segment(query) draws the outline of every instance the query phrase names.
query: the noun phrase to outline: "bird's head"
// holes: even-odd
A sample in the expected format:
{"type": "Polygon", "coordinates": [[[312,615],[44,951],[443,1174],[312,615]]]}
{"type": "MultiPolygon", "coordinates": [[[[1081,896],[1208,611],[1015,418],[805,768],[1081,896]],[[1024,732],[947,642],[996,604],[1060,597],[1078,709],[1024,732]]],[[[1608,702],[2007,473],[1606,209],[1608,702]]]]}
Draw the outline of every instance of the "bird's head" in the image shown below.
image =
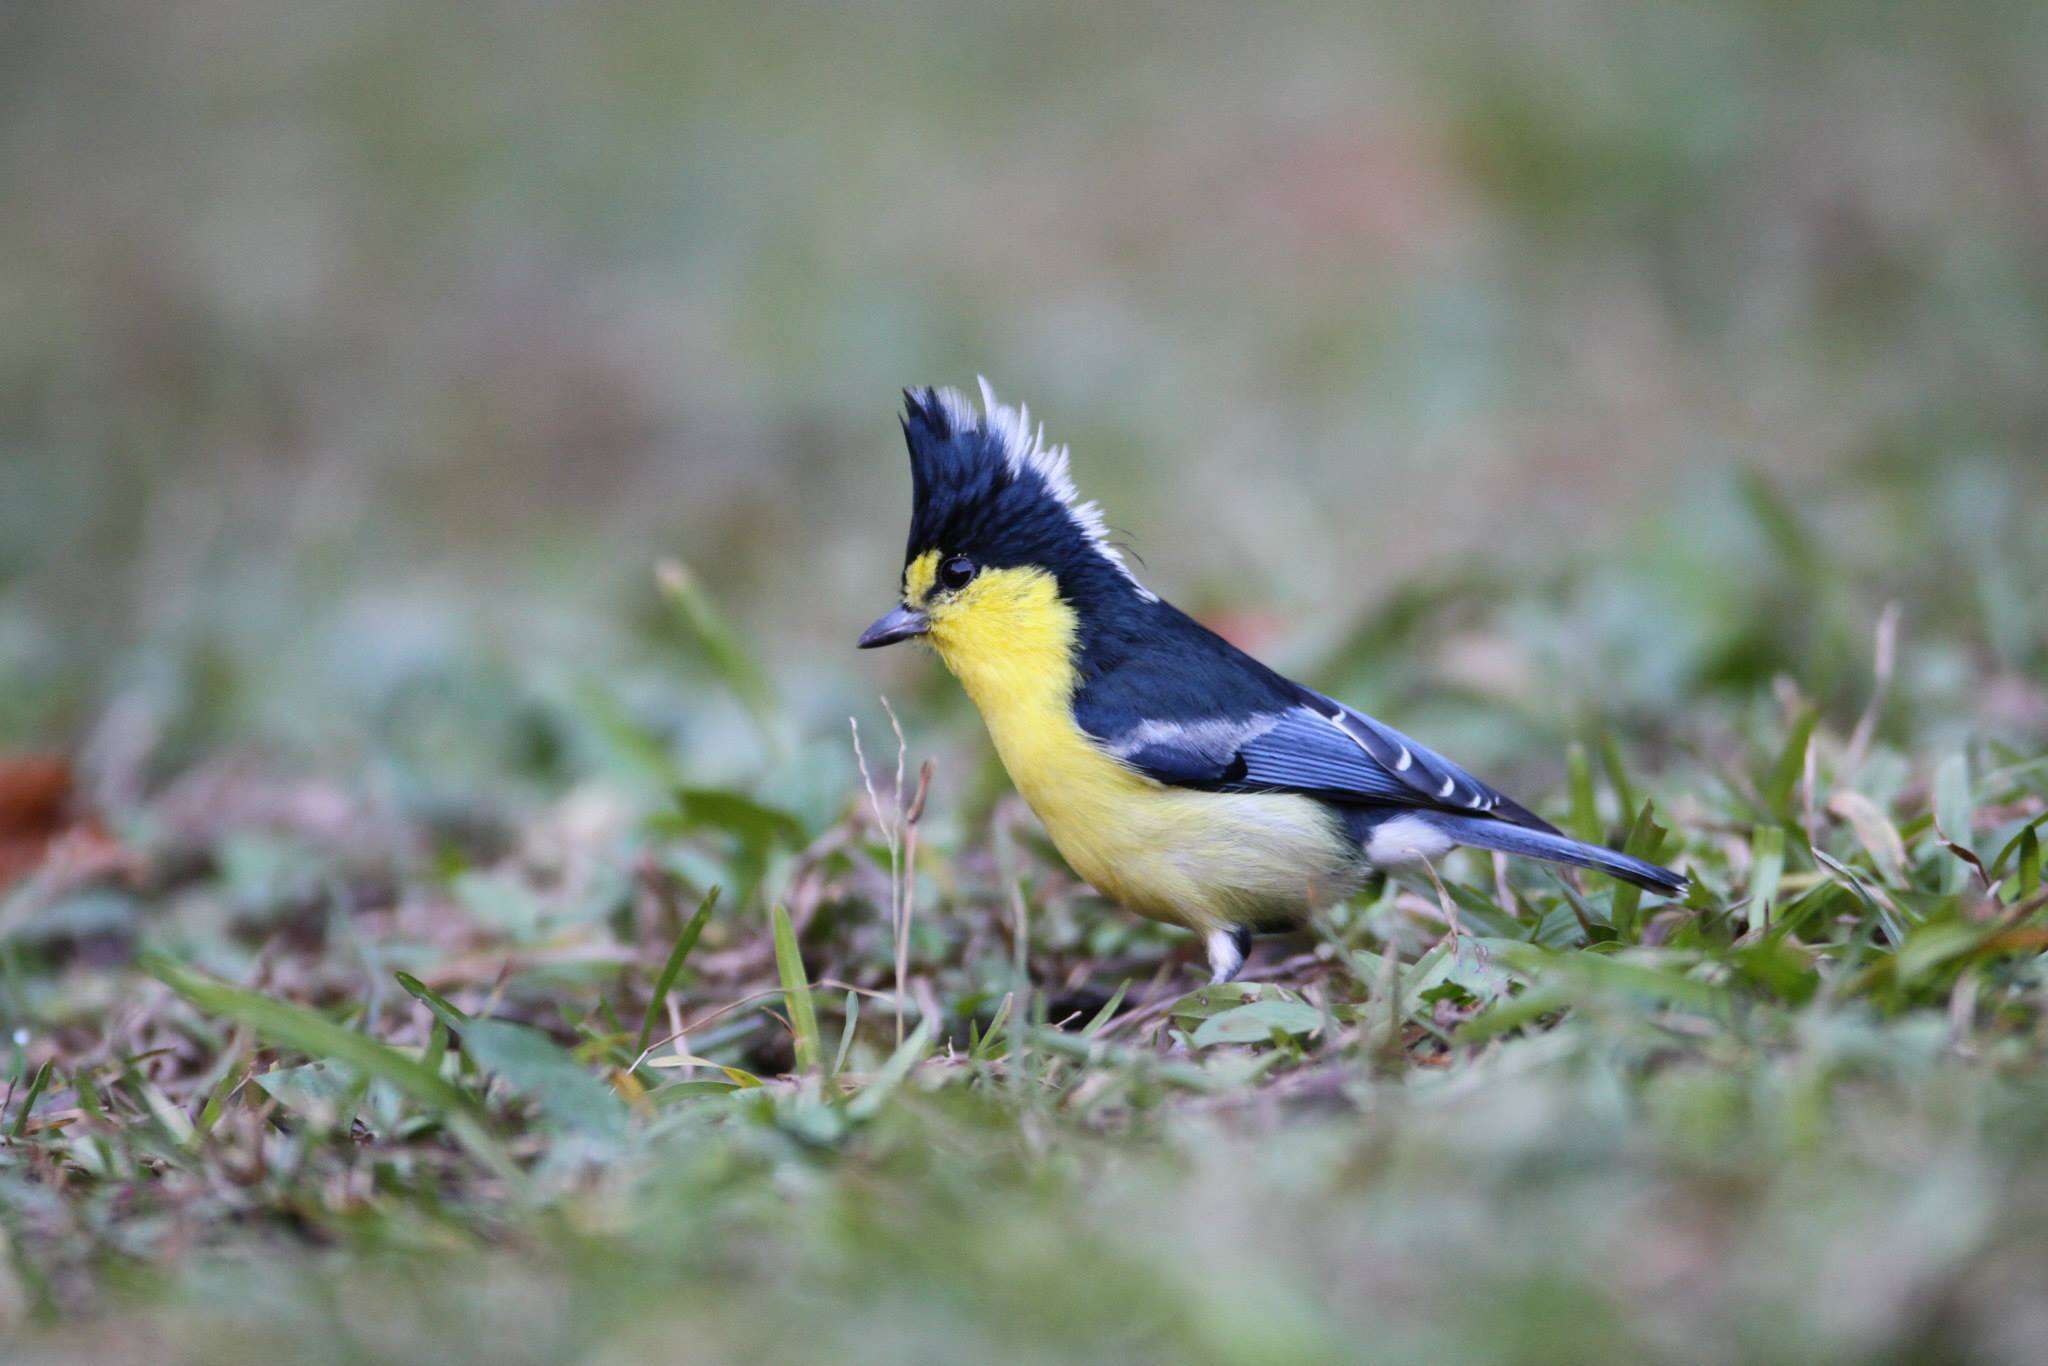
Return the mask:
{"type": "Polygon", "coordinates": [[[1005,645],[1056,627],[1071,633],[1079,616],[1092,608],[1154,597],[1137,583],[1108,539],[1100,511],[1075,493],[1065,447],[1047,447],[1025,408],[1001,406],[984,379],[980,412],[966,396],[952,389],[906,390],[902,422],[912,468],[914,501],[899,605],[870,626],[858,643],[864,649],[924,636],[957,671],[973,655],[1001,652],[1005,645]]]}

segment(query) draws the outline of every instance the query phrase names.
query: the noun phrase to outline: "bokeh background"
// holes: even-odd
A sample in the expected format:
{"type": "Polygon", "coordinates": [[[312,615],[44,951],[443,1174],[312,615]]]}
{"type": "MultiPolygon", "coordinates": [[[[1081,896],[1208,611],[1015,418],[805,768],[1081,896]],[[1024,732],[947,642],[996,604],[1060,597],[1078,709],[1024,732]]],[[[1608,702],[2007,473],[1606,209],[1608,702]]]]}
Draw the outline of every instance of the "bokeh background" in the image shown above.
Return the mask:
{"type": "Polygon", "coordinates": [[[1970,3],[732,4],[15,0],[0,7],[0,1006],[11,1100],[0,1106],[0,1324],[50,1327],[49,1358],[633,1360],[651,1354],[961,1358],[1746,1360],[2041,1359],[2048,1152],[2041,946],[2038,908],[2048,706],[2048,5],[1970,3]],[[1325,1013],[1192,1050],[1184,938],[1105,911],[1033,837],[962,698],[927,656],[851,647],[895,593],[909,502],[897,390],[981,376],[1045,421],[1158,590],[1282,666],[1422,737],[1576,830],[1618,842],[1650,796],[1706,898],[1685,913],[1458,864],[1452,883],[1485,946],[1442,957],[1435,898],[1395,889],[1262,963],[1325,1013]],[[891,1100],[889,856],[866,810],[846,723],[858,719],[886,805],[895,752],[880,694],[936,768],[905,953],[940,1054],[891,1100]],[[870,992],[819,998],[857,1100],[796,1083],[779,982],[766,905],[785,891],[811,976],[870,992]],[[522,1206],[436,1098],[392,1082],[423,1049],[542,1192],[522,1206]],[[712,1015],[691,1046],[770,1085],[735,1100],[716,1069],[659,1074],[631,1057],[648,1025],[712,1015]],[[506,1029],[452,1053],[400,969],[506,1029]],[[1116,1049],[1092,1055],[1048,1027],[1124,985],[1116,1049]],[[149,949],[264,994],[265,1003],[166,987],[136,967],[149,949]],[[687,969],[651,987],[699,892],[726,890],[687,969]],[[384,1041],[386,1073],[336,1072],[334,1034],[384,1041]],[[1977,878],[1946,840],[1960,831],[1999,869],[1977,878]]]}
{"type": "Polygon", "coordinates": [[[650,567],[676,556],[716,594],[811,724],[929,675],[926,661],[855,657],[847,642],[892,590],[908,494],[892,409],[903,384],[992,382],[1044,418],[1164,591],[1282,659],[1485,761],[1544,751],[1588,704],[1660,721],[1678,700],[1782,670],[1822,695],[1867,671],[1867,637],[1883,600],[1909,599],[1907,696],[2010,728],[2042,724],[2025,696],[1991,695],[1942,645],[2038,680],[2048,354],[2048,19],[2036,4],[1308,7],[1279,16],[1238,6],[429,5],[17,4],[0,21],[0,253],[0,742],[98,746],[99,778],[129,790],[227,743],[324,763],[373,751],[460,784],[446,763],[524,770],[552,750],[534,711],[592,681],[707,747],[725,727],[667,638],[650,567]],[[1377,658],[1343,647],[1403,593],[1456,610],[1377,658]],[[1810,525],[1829,594],[1784,593],[1784,515],[1810,525]]]}

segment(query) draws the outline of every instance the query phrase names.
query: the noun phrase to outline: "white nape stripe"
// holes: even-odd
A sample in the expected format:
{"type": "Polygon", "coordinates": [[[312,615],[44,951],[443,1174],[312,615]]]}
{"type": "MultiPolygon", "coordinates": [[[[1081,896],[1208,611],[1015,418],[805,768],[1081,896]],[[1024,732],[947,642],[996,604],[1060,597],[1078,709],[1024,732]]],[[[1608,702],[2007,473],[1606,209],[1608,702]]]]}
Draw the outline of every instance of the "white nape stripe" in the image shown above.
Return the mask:
{"type": "Polygon", "coordinates": [[[1454,846],[1454,840],[1419,816],[1401,815],[1383,822],[1372,830],[1365,847],[1367,861],[1379,866],[1440,858],[1454,846]]]}
{"type": "Polygon", "coordinates": [[[975,414],[972,401],[955,389],[939,389],[938,400],[954,430],[970,430],[984,424],[1002,445],[1004,457],[1013,475],[1035,473],[1065,509],[1071,522],[1084,536],[1093,550],[1112,566],[1148,601],[1158,601],[1157,596],[1138,581],[1118,549],[1110,543],[1108,527],[1098,503],[1081,500],[1072,478],[1067,447],[1046,445],[1042,425],[1033,427],[1027,407],[1010,408],[1000,403],[986,377],[978,377],[985,416],[975,414]]]}

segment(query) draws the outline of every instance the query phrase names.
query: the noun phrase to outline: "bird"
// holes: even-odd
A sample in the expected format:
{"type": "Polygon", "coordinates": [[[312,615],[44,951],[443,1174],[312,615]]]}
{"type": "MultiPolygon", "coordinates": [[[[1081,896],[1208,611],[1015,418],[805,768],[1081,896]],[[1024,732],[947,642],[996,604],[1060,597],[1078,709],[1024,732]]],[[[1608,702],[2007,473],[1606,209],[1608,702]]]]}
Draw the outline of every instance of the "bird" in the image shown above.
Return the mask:
{"type": "Polygon", "coordinates": [[[1005,407],[982,379],[980,407],[955,388],[906,388],[901,419],[912,475],[912,511],[898,602],[857,639],[864,650],[916,639],[928,645],[971,697],[1009,777],[1072,870],[1110,900],[1141,916],[1180,926],[1201,936],[1213,984],[1235,979],[1257,933],[1292,931],[1376,877],[1466,846],[1596,870],[1653,892],[1678,898],[1690,885],[1680,872],[1573,838],[1418,741],[1266,666],[1146,588],[1111,541],[1100,506],[1078,496],[1065,446],[1049,445],[1023,405],[1005,407]]]}

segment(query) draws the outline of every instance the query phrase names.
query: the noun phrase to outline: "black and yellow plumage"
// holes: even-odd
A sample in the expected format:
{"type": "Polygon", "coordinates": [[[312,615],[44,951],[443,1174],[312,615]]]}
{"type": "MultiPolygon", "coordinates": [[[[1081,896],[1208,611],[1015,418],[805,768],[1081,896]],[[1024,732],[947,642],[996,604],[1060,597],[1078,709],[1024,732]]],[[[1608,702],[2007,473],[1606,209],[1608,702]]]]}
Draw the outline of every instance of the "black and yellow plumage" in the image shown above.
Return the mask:
{"type": "Polygon", "coordinates": [[[1202,933],[1216,980],[1228,980],[1241,967],[1252,931],[1287,928],[1357,888],[1373,868],[1436,857],[1461,844],[1592,868],[1669,895],[1685,888],[1681,874],[1569,837],[1443,757],[1396,731],[1270,670],[1144,588],[1107,541],[1099,511],[1076,496],[1064,448],[1048,448],[1023,409],[1001,407],[984,382],[982,410],[954,390],[907,390],[903,426],[913,471],[913,511],[899,606],[862,635],[863,648],[924,637],[976,703],[1007,771],[1073,870],[1113,900],[1140,914],[1202,933]]]}

